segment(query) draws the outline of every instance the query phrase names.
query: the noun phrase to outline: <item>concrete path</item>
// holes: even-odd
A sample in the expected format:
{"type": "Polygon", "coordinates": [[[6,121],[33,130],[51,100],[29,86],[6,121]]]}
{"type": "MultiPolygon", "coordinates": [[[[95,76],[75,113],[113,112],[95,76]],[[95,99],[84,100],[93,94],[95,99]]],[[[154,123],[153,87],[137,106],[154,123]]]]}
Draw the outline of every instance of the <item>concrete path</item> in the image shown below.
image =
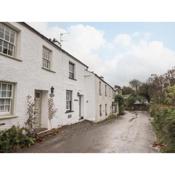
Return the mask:
{"type": "Polygon", "coordinates": [[[149,119],[149,115],[145,112],[137,112],[137,114],[129,112],[126,112],[126,114],[117,119],[113,119],[96,124],[93,124],[89,122],[84,122],[70,126],[66,127],[60,131],[58,135],[51,137],[41,143],[37,143],[37,144],[29,148],[22,150],[22,152],[31,153],[152,153],[156,152],[152,145],[155,140],[155,136],[151,125],[149,119]]]}

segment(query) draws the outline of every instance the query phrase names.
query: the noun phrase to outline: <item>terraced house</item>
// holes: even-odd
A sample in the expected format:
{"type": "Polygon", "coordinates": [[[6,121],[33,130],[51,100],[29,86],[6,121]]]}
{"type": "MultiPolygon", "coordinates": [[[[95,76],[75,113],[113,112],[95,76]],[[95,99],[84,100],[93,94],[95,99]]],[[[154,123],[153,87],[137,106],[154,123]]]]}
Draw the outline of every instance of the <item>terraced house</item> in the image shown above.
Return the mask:
{"type": "Polygon", "coordinates": [[[52,128],[75,123],[87,119],[95,122],[107,118],[112,113],[117,111],[112,107],[113,99],[115,92],[113,88],[101,77],[89,71],[87,66],[51,40],[41,34],[26,23],[0,23],[0,125],[1,125],[0,129],[8,128],[14,125],[24,126],[28,117],[27,110],[27,96],[31,96],[34,102],[34,114],[38,121],[37,128],[45,128],[50,129],[52,128]],[[50,122],[48,115],[48,98],[53,94],[54,104],[57,109],[54,117],[50,122]]]}

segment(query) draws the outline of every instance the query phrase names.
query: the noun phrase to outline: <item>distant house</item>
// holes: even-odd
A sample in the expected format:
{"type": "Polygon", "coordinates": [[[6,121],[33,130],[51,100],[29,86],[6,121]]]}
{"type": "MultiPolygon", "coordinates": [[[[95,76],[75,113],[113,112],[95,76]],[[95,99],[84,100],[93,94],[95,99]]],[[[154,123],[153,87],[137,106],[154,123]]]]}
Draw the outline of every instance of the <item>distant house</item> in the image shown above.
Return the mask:
{"type": "Polygon", "coordinates": [[[38,123],[36,127],[49,129],[60,126],[75,123],[83,120],[84,119],[95,121],[103,120],[112,112],[111,109],[113,98],[114,89],[100,77],[88,71],[88,66],[76,58],[49,39],[25,23],[0,23],[0,129],[8,128],[14,125],[24,126],[25,123],[28,117],[27,110],[27,96],[31,96],[35,103],[34,110],[34,116],[38,119],[38,123]],[[57,110],[54,117],[50,123],[48,113],[48,100],[51,94],[53,95],[54,103],[57,110]]]}
{"type": "Polygon", "coordinates": [[[113,108],[113,104],[115,95],[115,91],[112,86],[107,83],[104,79],[104,78],[99,76],[96,74],[92,72],[86,71],[86,76],[85,74],[86,80],[85,78],[86,86],[86,90],[88,98],[87,105],[87,112],[88,120],[90,120],[96,122],[106,119],[110,114],[114,113],[118,113],[117,108],[117,106],[114,111],[113,108]]]}
{"type": "Polygon", "coordinates": [[[146,110],[148,106],[148,101],[146,99],[142,101],[136,100],[134,104],[133,105],[133,109],[136,110],[146,110]]]}

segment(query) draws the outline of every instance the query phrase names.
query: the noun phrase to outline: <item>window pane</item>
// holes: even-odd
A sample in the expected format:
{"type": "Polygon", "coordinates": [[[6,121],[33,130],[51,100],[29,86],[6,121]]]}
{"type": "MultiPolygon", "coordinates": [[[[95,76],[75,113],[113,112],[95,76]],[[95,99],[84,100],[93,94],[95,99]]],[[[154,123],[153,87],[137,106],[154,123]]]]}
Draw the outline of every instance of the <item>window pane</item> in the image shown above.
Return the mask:
{"type": "Polygon", "coordinates": [[[2,91],[2,97],[6,97],[6,91],[2,91]]]}
{"type": "Polygon", "coordinates": [[[12,85],[8,84],[8,88],[6,89],[11,90],[12,90],[12,85]]]}
{"type": "Polygon", "coordinates": [[[66,92],[66,108],[67,110],[71,110],[72,108],[72,91],[68,90],[66,92]]]}
{"type": "Polygon", "coordinates": [[[7,54],[8,43],[4,41],[3,44],[3,53],[7,54]]]}
{"type": "Polygon", "coordinates": [[[5,110],[4,108],[5,112],[10,112],[10,105],[5,105],[5,110]]]}
{"type": "Polygon", "coordinates": [[[15,47],[11,44],[9,44],[8,53],[8,55],[12,56],[13,54],[13,47],[15,47]]]}
{"type": "Polygon", "coordinates": [[[11,31],[10,38],[10,42],[14,44],[15,40],[15,32],[13,31],[11,31]]]}
{"type": "Polygon", "coordinates": [[[8,41],[10,40],[10,31],[6,26],[5,35],[5,40],[8,41]]]}
{"type": "Polygon", "coordinates": [[[4,53],[5,54],[10,56],[14,56],[15,46],[15,42],[16,32],[12,29],[5,25],[1,24],[0,25],[0,40],[1,38],[0,43],[0,52],[4,53]]]}
{"type": "Polygon", "coordinates": [[[12,93],[11,95],[11,91],[7,91],[7,97],[11,97],[12,93]]]}
{"type": "Polygon", "coordinates": [[[0,38],[2,38],[3,40],[4,36],[4,27],[1,23],[0,26],[0,38]]]}
{"type": "Polygon", "coordinates": [[[43,48],[43,54],[42,52],[43,60],[43,67],[49,69],[50,69],[51,65],[51,60],[50,62],[51,58],[51,51],[46,48],[43,48]]]}
{"type": "Polygon", "coordinates": [[[0,99],[0,105],[1,107],[4,103],[4,99],[0,99]]]}
{"type": "Polygon", "coordinates": [[[10,99],[4,99],[4,103],[5,105],[9,105],[10,103],[10,99]]]}
{"type": "Polygon", "coordinates": [[[7,84],[2,84],[2,90],[7,90],[7,84]]]}
{"type": "Polygon", "coordinates": [[[12,84],[0,82],[0,112],[7,113],[9,113],[11,110],[11,103],[12,97],[11,99],[12,95],[12,84]]]}
{"type": "Polygon", "coordinates": [[[0,112],[4,112],[4,106],[0,106],[0,112]]]}
{"type": "Polygon", "coordinates": [[[70,63],[69,64],[69,71],[73,73],[74,73],[74,64],[70,63]]]}

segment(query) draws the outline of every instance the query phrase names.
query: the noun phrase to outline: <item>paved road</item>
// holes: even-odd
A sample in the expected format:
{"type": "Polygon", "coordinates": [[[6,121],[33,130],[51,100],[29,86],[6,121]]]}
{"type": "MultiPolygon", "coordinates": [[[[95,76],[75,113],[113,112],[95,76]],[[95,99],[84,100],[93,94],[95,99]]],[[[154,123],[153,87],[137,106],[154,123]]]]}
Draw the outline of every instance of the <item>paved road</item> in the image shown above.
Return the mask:
{"type": "Polygon", "coordinates": [[[137,116],[135,113],[126,112],[126,114],[117,119],[114,119],[103,122],[97,124],[93,124],[89,122],[84,122],[67,127],[61,130],[59,134],[48,139],[41,143],[37,143],[37,144],[27,149],[24,149],[23,152],[34,153],[42,153],[46,152],[55,153],[111,153],[151,153],[156,152],[152,147],[152,145],[155,140],[155,136],[150,123],[149,119],[149,115],[145,112],[137,112],[137,116]]]}

